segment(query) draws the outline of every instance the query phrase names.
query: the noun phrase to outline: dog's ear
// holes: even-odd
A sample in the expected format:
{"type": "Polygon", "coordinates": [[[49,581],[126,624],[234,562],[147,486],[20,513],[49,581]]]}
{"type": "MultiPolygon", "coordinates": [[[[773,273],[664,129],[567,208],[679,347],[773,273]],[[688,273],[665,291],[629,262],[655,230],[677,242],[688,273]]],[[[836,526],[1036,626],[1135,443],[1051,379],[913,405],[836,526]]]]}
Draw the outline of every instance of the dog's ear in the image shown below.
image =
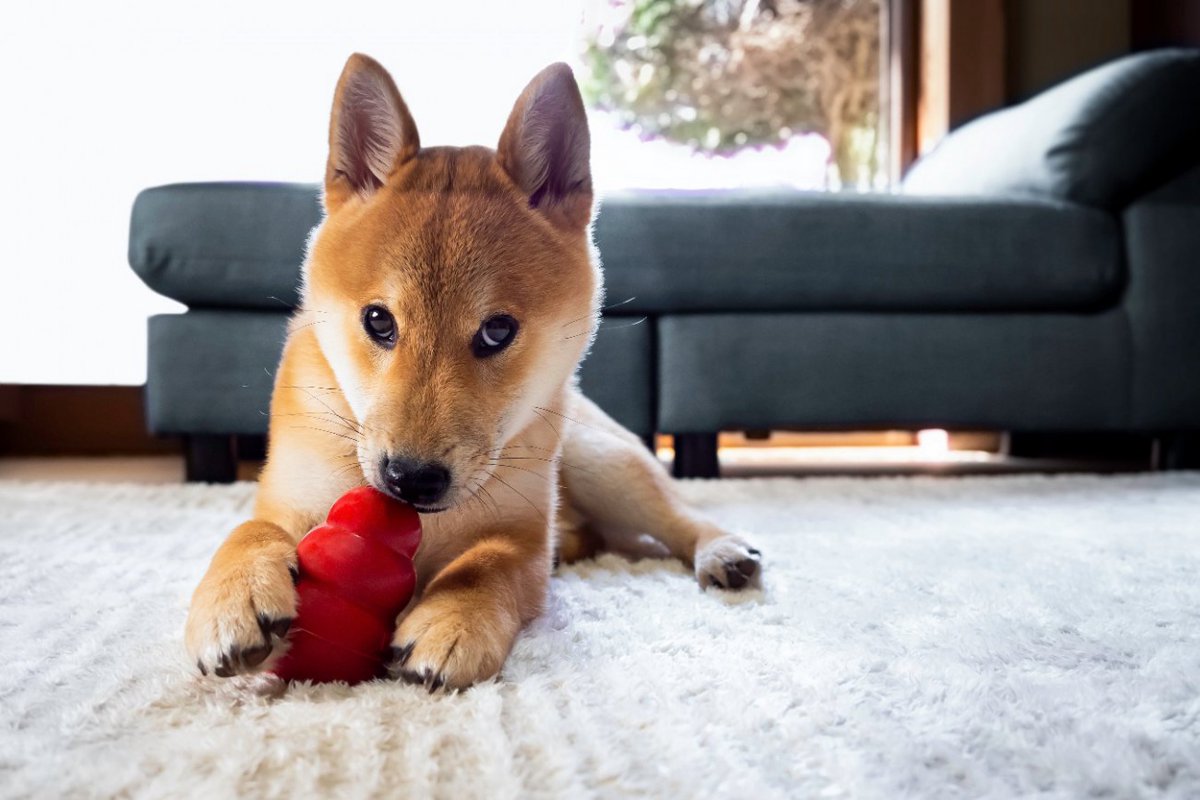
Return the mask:
{"type": "Polygon", "coordinates": [[[372,58],[356,53],[349,58],[338,81],[334,99],[329,132],[329,153],[325,178],[325,203],[327,211],[331,212],[354,197],[368,197],[383,185],[396,168],[416,155],[420,148],[418,133],[408,109],[388,72],[372,58]]]}
{"type": "Polygon", "coordinates": [[[543,70],[529,83],[516,102],[499,141],[497,156],[501,165],[528,198],[530,206],[539,210],[557,224],[577,228],[586,227],[590,221],[592,208],[592,188],[590,168],[590,138],[586,116],[580,92],[570,69],[566,64],[556,63],[543,70]]]}

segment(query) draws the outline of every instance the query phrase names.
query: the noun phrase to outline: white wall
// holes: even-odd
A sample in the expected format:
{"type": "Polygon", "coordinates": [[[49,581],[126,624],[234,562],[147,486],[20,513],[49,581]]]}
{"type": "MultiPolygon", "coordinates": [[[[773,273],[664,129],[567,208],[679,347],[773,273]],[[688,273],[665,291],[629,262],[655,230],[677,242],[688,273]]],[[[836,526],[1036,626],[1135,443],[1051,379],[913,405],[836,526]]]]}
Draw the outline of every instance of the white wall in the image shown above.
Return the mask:
{"type": "MultiPolygon", "coordinates": [[[[0,383],[140,384],[145,380],[146,316],[182,308],[145,288],[126,265],[129,210],[139,189],[164,183],[211,180],[319,181],[323,173],[328,115],[334,84],[349,52],[370,53],[390,69],[416,119],[424,144],[494,144],[515,99],[530,77],[553,60],[574,61],[584,0],[393,0],[386,2],[132,0],[5,2],[0,13],[0,143],[6,183],[0,201],[0,383]]],[[[647,143],[593,121],[593,167],[599,188],[636,185],[682,188],[760,184],[821,188],[826,178],[827,143],[818,136],[795,136],[783,150],[748,151],[733,159],[705,159],[664,143],[647,143]]]]}
{"type": "Polygon", "coordinates": [[[137,384],[145,378],[145,321],[148,314],[180,308],[143,287],[126,264],[129,207],[140,188],[169,182],[232,179],[318,181],[323,173],[327,119],[334,84],[347,55],[357,49],[375,56],[391,70],[417,120],[425,143],[436,144],[494,143],[515,97],[530,77],[549,62],[571,57],[579,11],[575,3],[556,0],[425,2],[259,2],[140,0],[101,3],[76,1],[5,3],[0,15],[0,143],[6,183],[0,197],[0,382],[137,384]]]}

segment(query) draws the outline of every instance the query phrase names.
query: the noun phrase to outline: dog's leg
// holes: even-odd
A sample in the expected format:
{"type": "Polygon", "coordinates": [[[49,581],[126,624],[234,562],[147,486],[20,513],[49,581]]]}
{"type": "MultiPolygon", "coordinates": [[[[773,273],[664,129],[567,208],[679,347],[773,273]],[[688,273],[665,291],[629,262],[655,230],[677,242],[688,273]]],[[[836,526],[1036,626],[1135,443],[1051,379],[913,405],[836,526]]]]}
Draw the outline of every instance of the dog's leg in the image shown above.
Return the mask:
{"type": "Polygon", "coordinates": [[[555,552],[557,564],[567,564],[594,557],[605,548],[605,541],[588,524],[582,513],[568,502],[561,502],[557,510],[555,529],[556,539],[556,548],[555,552]]]}
{"type": "Polygon", "coordinates": [[[295,443],[285,439],[275,448],[261,482],[254,517],[235,528],[217,551],[193,595],[185,630],[185,643],[191,657],[202,673],[224,677],[266,669],[284,650],[288,629],[296,613],[297,542],[317,523],[340,494],[354,482],[329,481],[325,484],[281,480],[279,473],[292,469],[312,469],[303,464],[320,463],[320,453],[289,452],[295,443]]]}
{"type": "Polygon", "coordinates": [[[297,568],[296,543],[321,519],[335,500],[346,490],[362,482],[348,439],[354,439],[356,429],[348,408],[337,392],[312,393],[308,386],[332,386],[332,375],[296,358],[291,339],[279,369],[272,401],[271,450],[260,483],[253,518],[235,528],[216,552],[207,571],[194,592],[185,629],[185,645],[200,671],[224,677],[265,669],[283,650],[287,632],[296,611],[295,577],[297,568]]]}
{"type": "Polygon", "coordinates": [[[193,594],[185,631],[185,645],[201,673],[226,677],[260,669],[285,638],[296,611],[294,579],[296,573],[296,537],[273,522],[255,518],[235,528],[215,554],[205,575],[193,594]]]}
{"type": "Polygon", "coordinates": [[[410,682],[422,684],[431,692],[441,687],[460,688],[497,676],[522,626],[541,613],[547,593],[550,569],[549,537],[544,521],[508,526],[503,532],[487,533],[437,573],[424,589],[418,602],[401,622],[393,639],[393,660],[389,668],[393,675],[410,682]]]}
{"type": "Polygon", "coordinates": [[[578,392],[572,392],[561,426],[563,439],[562,474],[567,501],[582,513],[601,534],[623,536],[644,533],[662,542],[673,555],[694,568],[699,585],[737,589],[761,583],[761,553],[737,535],[726,532],[688,507],[677,495],[670,478],[642,442],[578,392]]]}

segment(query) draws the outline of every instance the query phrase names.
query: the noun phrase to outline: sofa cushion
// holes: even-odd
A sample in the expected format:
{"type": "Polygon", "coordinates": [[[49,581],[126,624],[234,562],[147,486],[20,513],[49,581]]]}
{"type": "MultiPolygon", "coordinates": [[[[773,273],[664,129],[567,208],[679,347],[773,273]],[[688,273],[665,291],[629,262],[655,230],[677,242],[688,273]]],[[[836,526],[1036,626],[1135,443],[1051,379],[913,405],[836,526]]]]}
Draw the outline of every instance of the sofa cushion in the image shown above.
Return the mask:
{"type": "Polygon", "coordinates": [[[137,196],[132,213],[129,253],[131,267],[151,289],[191,307],[289,309],[298,303],[300,271],[309,232],[322,218],[318,188],[314,185],[242,182],[178,184],[146,189],[137,196]]]}
{"type": "Polygon", "coordinates": [[[914,165],[903,183],[905,193],[948,195],[1029,195],[1053,198],[1106,208],[1117,208],[1165,177],[1183,160],[1191,157],[1200,138],[1200,49],[1169,49],[1128,56],[1082,74],[1019,105],[980,118],[958,129],[914,165]]]}
{"type": "Polygon", "coordinates": [[[625,313],[800,310],[1011,310],[1088,308],[1105,304],[1117,296],[1122,278],[1119,231],[1113,216],[1093,209],[1039,200],[906,198],[892,195],[724,192],[717,194],[630,193],[606,199],[596,222],[596,238],[604,266],[610,304],[634,299],[618,308],[625,313]]]}
{"type": "MultiPolygon", "coordinates": [[[[743,192],[691,193],[638,192],[615,195],[603,202],[594,230],[605,268],[609,302],[622,314],[723,310],[953,310],[1072,309],[1099,306],[1118,293],[1122,275],[1118,230],[1113,217],[1096,210],[1051,201],[909,198],[897,196],[743,192]]],[[[143,192],[135,203],[129,261],[150,288],[193,307],[278,309],[295,305],[306,237],[320,218],[317,186],[254,184],[196,184],[160,187],[143,192]]]]}

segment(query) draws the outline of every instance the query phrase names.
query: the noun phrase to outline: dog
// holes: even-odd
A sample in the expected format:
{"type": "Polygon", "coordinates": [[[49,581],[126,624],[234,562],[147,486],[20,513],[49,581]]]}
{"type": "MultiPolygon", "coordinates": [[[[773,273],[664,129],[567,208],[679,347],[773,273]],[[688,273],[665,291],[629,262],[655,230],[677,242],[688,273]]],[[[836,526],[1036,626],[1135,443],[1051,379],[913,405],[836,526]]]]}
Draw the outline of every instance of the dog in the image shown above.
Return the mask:
{"type": "Polygon", "coordinates": [[[568,66],[556,63],[539,73],[519,95],[495,148],[422,147],[411,115],[388,72],[369,56],[351,55],[335,88],[324,182],[324,219],[311,235],[304,265],[301,306],[291,320],[270,406],[269,449],[251,519],[235,528],[221,545],[192,597],[184,644],[201,673],[227,677],[267,669],[286,648],[288,628],[297,611],[297,544],[346,490],[366,484],[411,504],[422,515],[423,541],[416,558],[417,591],[396,624],[389,673],[430,689],[460,689],[497,676],[520,630],[543,610],[556,558],[566,563],[639,535],[650,535],[671,555],[692,566],[702,588],[738,589],[761,584],[761,552],[681,503],[662,467],[638,437],[619,426],[576,388],[576,370],[597,331],[603,295],[600,262],[590,237],[593,212],[589,130],[580,92],[568,66]]]}

